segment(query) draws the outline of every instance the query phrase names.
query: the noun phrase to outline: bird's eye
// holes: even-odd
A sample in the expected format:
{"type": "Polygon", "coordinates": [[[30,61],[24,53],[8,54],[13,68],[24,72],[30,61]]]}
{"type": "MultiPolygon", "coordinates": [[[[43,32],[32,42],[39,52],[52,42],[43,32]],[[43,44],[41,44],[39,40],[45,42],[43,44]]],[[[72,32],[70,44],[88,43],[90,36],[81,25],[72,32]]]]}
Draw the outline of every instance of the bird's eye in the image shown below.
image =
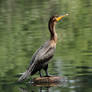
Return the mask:
{"type": "Polygon", "coordinates": [[[58,21],[56,20],[58,16],[55,16],[53,20],[54,21],[58,21]]]}
{"type": "Polygon", "coordinates": [[[56,16],[53,20],[54,23],[56,20],[56,16]]]}

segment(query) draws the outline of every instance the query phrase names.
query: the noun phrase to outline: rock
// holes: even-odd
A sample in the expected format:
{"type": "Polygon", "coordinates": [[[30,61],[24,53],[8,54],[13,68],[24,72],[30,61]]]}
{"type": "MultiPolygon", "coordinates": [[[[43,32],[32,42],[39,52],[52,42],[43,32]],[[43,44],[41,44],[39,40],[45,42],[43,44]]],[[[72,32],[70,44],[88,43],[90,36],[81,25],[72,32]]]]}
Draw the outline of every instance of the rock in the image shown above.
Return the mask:
{"type": "Polygon", "coordinates": [[[32,82],[37,84],[44,83],[59,83],[65,79],[62,77],[55,76],[51,76],[49,77],[42,77],[34,78],[32,81],[32,82]]]}

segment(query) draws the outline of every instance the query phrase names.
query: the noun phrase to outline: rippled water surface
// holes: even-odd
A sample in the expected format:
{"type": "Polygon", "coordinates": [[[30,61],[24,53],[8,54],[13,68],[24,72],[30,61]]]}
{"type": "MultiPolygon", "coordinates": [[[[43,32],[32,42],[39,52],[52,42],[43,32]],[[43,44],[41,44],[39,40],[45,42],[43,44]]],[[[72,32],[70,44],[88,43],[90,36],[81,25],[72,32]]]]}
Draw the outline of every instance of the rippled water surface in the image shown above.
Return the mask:
{"type": "MultiPolygon", "coordinates": [[[[40,0],[0,0],[0,92],[92,92],[92,0],[40,0]],[[18,74],[25,71],[27,67],[28,66],[32,56],[36,49],[38,49],[45,41],[49,39],[48,23],[49,19],[52,15],[62,15],[67,13],[71,14],[70,15],[62,20],[62,21],[58,22],[56,26],[56,31],[58,35],[58,41],[56,50],[55,54],[53,58],[49,64],[49,73],[53,75],[58,76],[64,77],[65,81],[58,85],[53,85],[52,87],[44,85],[32,85],[28,83],[20,83],[22,84],[16,83],[16,82],[18,78],[18,74]]],[[[37,77],[39,76],[38,72],[37,74],[32,77],[32,78],[37,77]]]]}

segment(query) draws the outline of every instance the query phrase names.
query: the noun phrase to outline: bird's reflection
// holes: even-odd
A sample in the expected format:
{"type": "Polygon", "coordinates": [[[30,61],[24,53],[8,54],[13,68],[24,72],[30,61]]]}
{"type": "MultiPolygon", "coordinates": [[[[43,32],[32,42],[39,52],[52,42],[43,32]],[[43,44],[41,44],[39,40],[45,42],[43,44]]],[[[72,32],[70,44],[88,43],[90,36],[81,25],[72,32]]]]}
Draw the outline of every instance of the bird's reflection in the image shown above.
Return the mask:
{"type": "MultiPolygon", "coordinates": [[[[19,88],[20,92],[37,92],[37,90],[33,89],[30,90],[26,88],[21,87],[19,88]]],[[[46,88],[40,87],[39,86],[38,92],[45,92],[49,92],[50,87],[44,87],[46,88]],[[44,91],[44,90],[45,90],[46,91],[44,91]]]]}
{"type": "MultiPolygon", "coordinates": [[[[20,89],[19,87],[20,92],[30,92],[25,88],[20,87],[20,89]]],[[[34,92],[33,90],[32,92],[34,92]]]]}
{"type": "MultiPolygon", "coordinates": [[[[51,87],[46,87],[45,92],[49,92],[49,88],[51,87]]],[[[41,86],[40,88],[40,92],[43,92],[43,88],[41,86]]]]}

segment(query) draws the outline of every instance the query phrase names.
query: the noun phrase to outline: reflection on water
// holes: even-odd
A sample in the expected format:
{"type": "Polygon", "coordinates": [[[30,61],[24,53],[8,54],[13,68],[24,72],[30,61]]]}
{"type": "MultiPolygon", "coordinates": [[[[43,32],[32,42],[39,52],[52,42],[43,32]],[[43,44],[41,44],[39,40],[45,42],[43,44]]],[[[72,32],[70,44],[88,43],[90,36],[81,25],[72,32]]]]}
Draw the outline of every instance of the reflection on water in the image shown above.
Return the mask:
{"type": "MultiPolygon", "coordinates": [[[[23,91],[34,92],[80,92],[92,92],[92,41],[92,0],[71,0],[71,2],[68,0],[43,0],[45,1],[39,0],[1,0],[0,3],[0,92],[19,92],[23,91]],[[54,58],[51,61],[49,65],[49,73],[53,75],[62,76],[66,78],[67,82],[63,86],[62,84],[58,86],[52,87],[43,87],[41,88],[37,86],[24,86],[23,84],[18,84],[14,82],[19,78],[16,77],[19,73],[24,72],[29,63],[31,57],[35,51],[37,49],[47,40],[49,39],[48,24],[49,17],[56,14],[61,15],[62,15],[69,12],[70,16],[64,19],[56,25],[56,31],[58,35],[58,42],[54,58]],[[19,87],[22,86],[23,85],[23,87],[19,87]]],[[[37,75],[32,76],[34,77],[39,77],[38,72],[37,75]]]]}
{"type": "MultiPolygon", "coordinates": [[[[45,92],[50,92],[49,89],[49,87],[46,87],[44,90],[41,86],[38,91],[39,92],[44,92],[45,89],[45,92]]],[[[24,88],[19,88],[20,92],[37,92],[33,90],[32,91],[28,91],[28,89],[24,88]]]]}

